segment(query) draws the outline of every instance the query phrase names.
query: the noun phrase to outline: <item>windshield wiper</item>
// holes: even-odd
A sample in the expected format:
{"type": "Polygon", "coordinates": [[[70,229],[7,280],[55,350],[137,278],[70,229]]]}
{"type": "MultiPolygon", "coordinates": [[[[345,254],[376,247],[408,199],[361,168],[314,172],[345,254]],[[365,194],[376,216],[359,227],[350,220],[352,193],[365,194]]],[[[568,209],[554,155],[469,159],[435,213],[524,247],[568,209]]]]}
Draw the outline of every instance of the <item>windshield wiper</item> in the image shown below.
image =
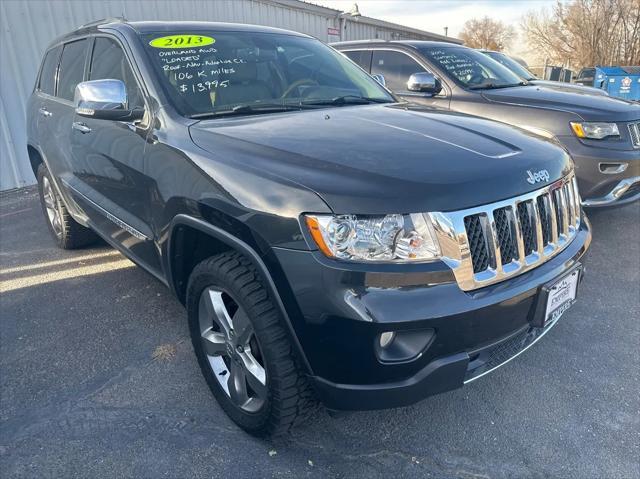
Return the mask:
{"type": "Polygon", "coordinates": [[[238,115],[257,114],[262,114],[295,110],[300,110],[301,106],[297,104],[289,104],[276,103],[272,104],[257,104],[253,105],[249,104],[243,104],[237,105],[229,109],[193,114],[188,117],[192,119],[200,119],[224,116],[238,115]]]}
{"type": "Polygon", "coordinates": [[[307,109],[317,106],[328,105],[349,105],[377,103],[392,103],[392,101],[384,99],[370,98],[353,95],[346,95],[329,99],[316,99],[289,103],[239,104],[229,109],[193,114],[188,117],[192,119],[201,119],[218,117],[223,116],[241,115],[262,114],[307,109]]]}
{"type": "Polygon", "coordinates": [[[494,89],[507,88],[519,86],[525,86],[530,83],[523,81],[513,84],[502,84],[491,82],[482,83],[474,86],[470,86],[469,89],[473,90],[486,89],[494,89]]]}
{"type": "Polygon", "coordinates": [[[383,103],[393,103],[393,101],[386,99],[365,97],[354,95],[345,95],[327,99],[314,99],[302,101],[299,103],[302,105],[356,105],[360,104],[383,103]]]}

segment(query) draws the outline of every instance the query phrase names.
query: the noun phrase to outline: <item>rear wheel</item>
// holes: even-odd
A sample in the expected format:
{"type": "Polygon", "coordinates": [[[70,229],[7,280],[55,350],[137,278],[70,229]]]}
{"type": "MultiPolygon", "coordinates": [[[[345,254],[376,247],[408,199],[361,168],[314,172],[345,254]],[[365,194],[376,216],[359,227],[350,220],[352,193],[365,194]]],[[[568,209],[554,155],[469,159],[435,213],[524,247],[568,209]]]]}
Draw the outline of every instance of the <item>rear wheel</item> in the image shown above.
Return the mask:
{"type": "Polygon", "coordinates": [[[76,222],[71,216],[62,199],[56,191],[52,181],[50,173],[42,162],[37,170],[37,178],[42,209],[50,231],[58,246],[63,249],[73,249],[88,245],[96,241],[97,237],[94,232],[76,222]]]}
{"type": "Polygon", "coordinates": [[[188,290],[187,305],[192,341],[200,367],[212,392],[226,413],[242,428],[254,435],[265,436],[283,433],[310,415],[317,405],[304,373],[299,368],[279,313],[274,306],[255,269],[247,259],[238,253],[230,252],[212,257],[197,265],[190,278],[188,290]]]}

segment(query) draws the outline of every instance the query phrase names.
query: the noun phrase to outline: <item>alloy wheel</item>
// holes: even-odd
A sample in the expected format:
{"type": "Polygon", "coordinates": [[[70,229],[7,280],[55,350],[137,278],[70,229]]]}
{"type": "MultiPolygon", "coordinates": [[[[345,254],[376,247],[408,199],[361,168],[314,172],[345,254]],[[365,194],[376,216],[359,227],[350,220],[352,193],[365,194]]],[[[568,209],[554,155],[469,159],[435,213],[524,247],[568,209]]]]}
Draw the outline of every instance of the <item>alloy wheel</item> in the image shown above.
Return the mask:
{"type": "Polygon", "coordinates": [[[199,323],[202,344],[215,378],[227,395],[236,406],[247,412],[257,412],[265,403],[267,396],[267,379],[262,356],[252,325],[244,309],[225,291],[210,287],[204,290],[200,298],[199,307],[199,323]]]}
{"type": "Polygon", "coordinates": [[[60,237],[62,234],[62,220],[60,212],[57,206],[57,204],[52,186],[47,176],[43,176],[43,197],[46,209],[48,219],[56,236],[60,237]]]}

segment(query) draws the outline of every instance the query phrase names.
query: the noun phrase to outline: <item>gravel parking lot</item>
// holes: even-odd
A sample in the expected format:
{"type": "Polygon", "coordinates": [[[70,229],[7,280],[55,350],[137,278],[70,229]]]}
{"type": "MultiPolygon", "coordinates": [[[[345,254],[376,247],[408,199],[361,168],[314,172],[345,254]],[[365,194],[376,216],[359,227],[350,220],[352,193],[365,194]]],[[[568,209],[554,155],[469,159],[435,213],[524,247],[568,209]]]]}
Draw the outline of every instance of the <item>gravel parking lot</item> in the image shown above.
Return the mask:
{"type": "Polygon", "coordinates": [[[591,214],[594,238],[579,301],[541,342],[508,365],[458,391],[430,398],[410,408],[331,417],[322,412],[316,421],[275,442],[253,439],[234,426],[214,401],[200,373],[188,337],[185,311],[164,286],[106,245],[72,252],[56,250],[44,223],[34,187],[4,194],[0,198],[0,388],[0,470],[3,477],[293,477],[430,477],[491,478],[524,477],[595,478],[636,478],[640,476],[640,347],[640,204],[591,214]]]}

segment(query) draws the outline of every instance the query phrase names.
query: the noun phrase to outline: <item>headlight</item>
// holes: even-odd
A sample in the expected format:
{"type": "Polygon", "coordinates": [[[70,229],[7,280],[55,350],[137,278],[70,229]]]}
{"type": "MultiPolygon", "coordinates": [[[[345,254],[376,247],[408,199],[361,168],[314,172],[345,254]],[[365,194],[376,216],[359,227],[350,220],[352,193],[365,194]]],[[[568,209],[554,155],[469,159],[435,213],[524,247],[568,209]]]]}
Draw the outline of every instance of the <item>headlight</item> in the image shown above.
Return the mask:
{"type": "Polygon", "coordinates": [[[440,248],[434,236],[433,229],[428,215],[422,214],[392,214],[383,216],[327,215],[305,215],[306,224],[315,243],[326,256],[339,259],[355,261],[418,262],[440,258],[440,248]]]}
{"type": "Polygon", "coordinates": [[[571,122],[571,126],[574,132],[579,138],[602,139],[611,136],[619,136],[619,131],[616,123],[588,122],[571,122]]]}

